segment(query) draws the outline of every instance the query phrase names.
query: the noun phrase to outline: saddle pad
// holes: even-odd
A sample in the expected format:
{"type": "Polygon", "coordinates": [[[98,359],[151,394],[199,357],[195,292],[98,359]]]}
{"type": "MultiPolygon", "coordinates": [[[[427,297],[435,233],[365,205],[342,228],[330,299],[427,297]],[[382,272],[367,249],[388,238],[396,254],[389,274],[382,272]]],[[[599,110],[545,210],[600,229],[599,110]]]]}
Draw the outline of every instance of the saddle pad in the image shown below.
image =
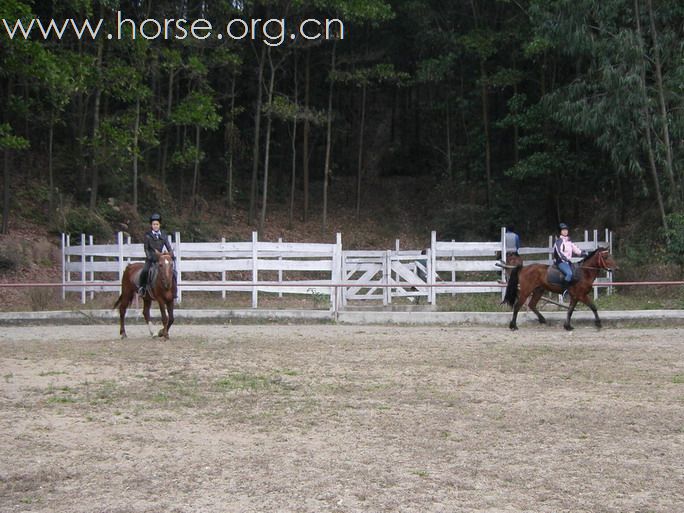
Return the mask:
{"type": "MultiPolygon", "coordinates": [[[[564,280],[565,275],[558,267],[555,263],[554,265],[550,265],[547,271],[547,281],[551,284],[558,285],[560,286],[564,280]]],[[[572,278],[570,283],[575,284],[579,279],[579,271],[578,267],[574,264],[571,265],[572,271],[572,278]]]]}

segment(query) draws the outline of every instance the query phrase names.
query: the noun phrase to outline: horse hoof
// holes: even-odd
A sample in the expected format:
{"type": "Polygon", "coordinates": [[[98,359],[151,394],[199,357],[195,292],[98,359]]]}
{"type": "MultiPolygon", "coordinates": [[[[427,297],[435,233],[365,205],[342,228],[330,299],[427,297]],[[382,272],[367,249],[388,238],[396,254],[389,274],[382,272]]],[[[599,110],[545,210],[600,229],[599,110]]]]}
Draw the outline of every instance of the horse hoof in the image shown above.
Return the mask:
{"type": "Polygon", "coordinates": [[[514,331],[518,330],[518,328],[516,324],[511,323],[509,326],[510,330],[514,331]]]}
{"type": "Polygon", "coordinates": [[[574,329],[571,325],[567,324],[565,324],[564,327],[566,331],[572,331],[574,329]]]}
{"type": "Polygon", "coordinates": [[[601,330],[602,328],[602,324],[600,323],[596,323],[595,325],[597,330],[601,330]]]}
{"type": "Polygon", "coordinates": [[[539,323],[542,324],[546,324],[546,319],[542,317],[540,318],[539,319],[539,323]]]}
{"type": "Polygon", "coordinates": [[[120,337],[122,340],[127,338],[127,335],[124,333],[120,335],[120,337]]]}

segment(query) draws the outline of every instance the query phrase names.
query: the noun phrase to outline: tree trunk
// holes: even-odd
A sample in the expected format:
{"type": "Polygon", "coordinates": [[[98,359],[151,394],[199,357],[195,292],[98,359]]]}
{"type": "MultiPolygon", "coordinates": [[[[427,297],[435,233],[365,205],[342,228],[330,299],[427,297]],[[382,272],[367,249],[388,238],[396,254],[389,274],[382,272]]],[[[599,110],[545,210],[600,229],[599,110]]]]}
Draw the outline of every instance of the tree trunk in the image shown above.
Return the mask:
{"type": "Polygon", "coordinates": [[[234,150],[234,136],[233,132],[235,125],[235,106],[236,84],[237,81],[236,74],[233,74],[231,86],[230,122],[229,134],[227,134],[229,147],[228,154],[227,183],[227,208],[229,213],[232,212],[233,206],[233,196],[232,192],[234,188],[233,183],[234,150]]]}
{"type": "MultiPolygon", "coordinates": [[[[168,126],[164,132],[164,143],[163,143],[160,169],[161,177],[161,182],[164,187],[166,187],[167,164],[168,158],[169,136],[168,126]]],[[[169,75],[168,91],[166,111],[166,117],[165,121],[168,123],[170,119],[172,110],[173,100],[174,78],[175,74],[174,70],[170,70],[169,75]]]]}
{"type": "Polygon", "coordinates": [[[200,162],[200,137],[201,127],[197,124],[195,127],[195,157],[193,175],[191,198],[191,211],[193,214],[197,212],[198,201],[197,199],[199,184],[200,162]]]}
{"type": "Polygon", "coordinates": [[[454,179],[453,172],[453,161],[451,147],[451,134],[450,111],[449,102],[447,97],[446,104],[446,114],[445,118],[446,138],[446,150],[447,172],[448,177],[449,175],[449,180],[453,183],[454,179]]]}
{"type": "Polygon", "coordinates": [[[261,214],[259,224],[259,231],[263,232],[265,225],[266,213],[267,209],[268,191],[269,166],[270,162],[270,148],[272,121],[273,117],[272,112],[275,77],[275,67],[272,60],[270,46],[267,51],[270,70],[270,77],[268,89],[268,106],[265,144],[264,155],[264,172],[261,214]]]}
{"type": "Polygon", "coordinates": [[[486,199],[488,208],[492,206],[492,189],[491,162],[491,148],[488,105],[487,78],[484,59],[480,59],[480,74],[481,86],[482,108],[483,128],[484,132],[485,152],[485,166],[487,186],[486,189],[487,197],[486,199]]]}
{"type": "Polygon", "coordinates": [[[652,0],[647,0],[651,33],[653,42],[654,60],[655,67],[656,87],[658,94],[661,120],[663,143],[665,147],[666,156],[665,161],[666,170],[672,191],[671,196],[674,200],[675,205],[680,204],[680,198],[674,172],[672,150],[670,139],[668,116],[664,90],[659,43],[652,3],[652,0]]]}
{"type": "Polygon", "coordinates": [[[55,117],[53,109],[51,112],[48,139],[48,171],[49,193],[49,214],[51,217],[54,210],[54,190],[55,192],[54,184],[53,161],[53,146],[55,117]]]}
{"type": "Polygon", "coordinates": [[[310,177],[309,168],[309,145],[310,123],[309,115],[310,91],[310,57],[311,51],[307,49],[306,54],[305,81],[304,108],[307,115],[305,116],[303,129],[302,154],[303,176],[303,222],[308,222],[309,200],[309,181],[310,177]]]}
{"type": "Polygon", "coordinates": [[[662,195],[654,151],[651,133],[651,114],[648,105],[648,94],[646,84],[646,62],[644,57],[645,47],[643,39],[640,18],[640,10],[638,0],[634,0],[634,5],[636,26],[638,42],[640,46],[641,58],[640,74],[641,76],[641,87],[643,98],[642,116],[645,121],[645,131],[647,148],[647,153],[651,175],[654,183],[654,189],[660,213],[662,226],[667,233],[668,227],[667,218],[662,195]]]}
{"type": "Polygon", "coordinates": [[[299,107],[298,102],[298,77],[297,54],[295,51],[294,56],[294,68],[293,72],[294,82],[294,91],[293,95],[295,108],[294,112],[292,134],[291,140],[292,158],[291,167],[292,165],[291,174],[290,203],[288,223],[290,228],[292,228],[294,216],[295,190],[296,188],[296,161],[297,157],[296,146],[297,127],[298,119],[298,111],[299,107]]]}
{"type": "Polygon", "coordinates": [[[361,201],[362,180],[363,168],[364,135],[366,110],[367,86],[365,82],[362,86],[362,98],[361,115],[359,131],[359,143],[358,154],[357,173],[356,208],[356,217],[358,221],[360,219],[361,201]]]}
{"type": "MultiPolygon", "coordinates": [[[[100,38],[97,49],[96,79],[97,83],[95,94],[92,135],[92,149],[91,162],[92,172],[91,189],[89,205],[90,210],[94,211],[97,205],[97,201],[99,182],[99,166],[97,161],[98,155],[98,149],[97,138],[99,135],[100,111],[100,105],[102,93],[102,67],[104,47],[104,38],[100,38]]],[[[100,12],[103,16],[103,7],[101,7],[100,12]]]]}
{"type": "Polygon", "coordinates": [[[250,193],[249,218],[249,223],[252,224],[256,221],[257,196],[257,187],[259,163],[260,151],[260,131],[263,97],[263,90],[262,85],[265,62],[265,57],[267,45],[262,45],[261,56],[259,60],[258,75],[258,86],[257,103],[255,109],[255,122],[253,150],[252,175],[250,193]]]}
{"type": "Polygon", "coordinates": [[[3,166],[3,213],[1,234],[9,234],[9,220],[11,196],[10,187],[10,149],[4,149],[3,166]]]}
{"type": "Polygon", "coordinates": [[[138,165],[139,161],[138,156],[139,153],[138,148],[139,137],[140,115],[140,100],[139,97],[136,101],[135,116],[133,138],[133,207],[136,212],[138,209],[138,165]]]}
{"type": "Polygon", "coordinates": [[[328,103],[326,140],[326,147],[324,173],[323,200],[323,207],[322,222],[324,230],[327,226],[327,213],[328,191],[331,162],[332,132],[332,113],[333,103],[334,81],[334,74],[336,67],[336,39],[333,43],[331,62],[331,67],[328,103]]]}

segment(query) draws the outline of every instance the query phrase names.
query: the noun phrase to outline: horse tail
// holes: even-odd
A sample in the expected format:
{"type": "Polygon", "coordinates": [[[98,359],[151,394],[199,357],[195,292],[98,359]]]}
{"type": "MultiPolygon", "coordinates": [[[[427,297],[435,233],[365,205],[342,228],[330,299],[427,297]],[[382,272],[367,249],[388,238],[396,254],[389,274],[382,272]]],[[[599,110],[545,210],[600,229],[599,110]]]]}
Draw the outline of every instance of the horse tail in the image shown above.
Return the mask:
{"type": "Polygon", "coordinates": [[[504,297],[502,303],[506,303],[513,308],[518,298],[518,288],[519,278],[518,274],[523,265],[517,265],[512,271],[508,281],[504,297]]]}

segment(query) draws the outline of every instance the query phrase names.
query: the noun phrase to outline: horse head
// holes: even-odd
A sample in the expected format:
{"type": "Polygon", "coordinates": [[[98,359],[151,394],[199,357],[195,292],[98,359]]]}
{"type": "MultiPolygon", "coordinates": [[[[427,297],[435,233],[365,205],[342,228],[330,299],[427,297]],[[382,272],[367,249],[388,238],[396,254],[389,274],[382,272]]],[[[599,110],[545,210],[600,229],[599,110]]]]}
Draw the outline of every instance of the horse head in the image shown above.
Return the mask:
{"type": "Polygon", "coordinates": [[[590,266],[603,270],[612,271],[618,268],[617,264],[607,248],[600,247],[589,253],[587,257],[583,260],[583,265],[590,266]]]}
{"type": "Polygon", "coordinates": [[[173,259],[173,255],[168,253],[161,253],[156,250],[157,258],[158,276],[165,291],[171,289],[173,282],[173,272],[174,268],[173,259]]]}

